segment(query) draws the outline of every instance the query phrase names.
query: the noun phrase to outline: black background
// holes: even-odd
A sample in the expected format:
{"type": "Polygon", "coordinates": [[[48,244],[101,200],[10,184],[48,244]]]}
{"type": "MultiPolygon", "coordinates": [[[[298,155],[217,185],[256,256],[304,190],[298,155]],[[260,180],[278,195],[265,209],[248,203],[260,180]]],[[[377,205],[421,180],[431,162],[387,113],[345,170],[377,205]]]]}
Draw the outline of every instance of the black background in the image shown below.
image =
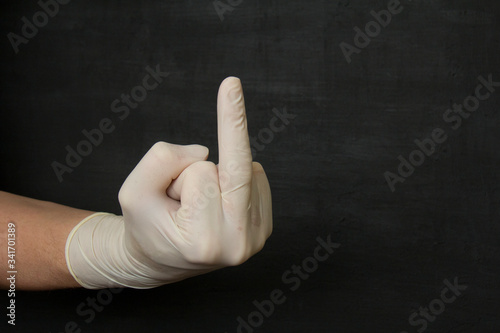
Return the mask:
{"type": "Polygon", "coordinates": [[[348,63],[339,48],[340,42],[353,43],[355,25],[363,28],[373,18],[369,11],[387,9],[387,1],[243,1],[220,19],[211,1],[73,1],[60,7],[59,13],[15,54],[6,34],[21,33],[23,15],[31,19],[40,8],[36,1],[4,1],[1,10],[1,190],[96,211],[121,212],[116,195],[123,181],[151,145],[160,140],[179,144],[200,143],[210,148],[212,161],[217,161],[216,96],[220,82],[229,75],[240,76],[244,87],[250,135],[254,137],[271,122],[274,107],[297,116],[254,157],[267,171],[273,195],[274,231],[265,248],[245,264],[151,290],[124,290],[89,323],[75,309],[98,291],[80,290],[17,293],[17,332],[63,332],[67,321],[75,321],[83,332],[236,332],[238,315],[246,319],[255,308],[252,301],[269,299],[269,293],[276,288],[283,290],[287,299],[254,332],[415,332],[423,325],[411,326],[408,319],[413,312],[439,298],[446,279],[469,286],[465,291],[426,327],[426,332],[500,332],[500,182],[499,123],[500,87],[455,131],[441,119],[445,110],[474,93],[479,74],[500,81],[500,3],[496,1],[402,1],[403,11],[348,63]],[[112,119],[117,128],[60,183],[50,165],[54,160],[64,163],[66,144],[75,147],[83,137],[81,130],[95,128],[104,117],[112,119]],[[427,138],[435,127],[443,128],[450,138],[392,193],[384,178],[384,171],[397,172],[399,154],[406,158],[417,148],[413,140],[427,138]],[[170,75],[123,121],[110,108],[111,102],[142,82],[147,66],[158,66],[170,75]],[[342,246],[294,291],[281,279],[284,272],[313,254],[317,237],[328,237],[342,246]]]}

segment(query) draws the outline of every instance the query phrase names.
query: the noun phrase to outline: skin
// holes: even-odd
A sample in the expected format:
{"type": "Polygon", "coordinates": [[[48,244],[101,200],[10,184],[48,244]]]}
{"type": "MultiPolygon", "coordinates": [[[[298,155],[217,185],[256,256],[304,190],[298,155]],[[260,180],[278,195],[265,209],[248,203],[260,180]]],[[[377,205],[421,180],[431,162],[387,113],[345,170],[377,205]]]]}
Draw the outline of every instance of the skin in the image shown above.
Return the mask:
{"type": "MultiPolygon", "coordinates": [[[[208,149],[201,156],[188,163],[185,158],[173,157],[171,149],[179,149],[164,143],[162,152],[147,154],[129,176],[120,192],[120,202],[125,212],[142,212],[144,206],[155,200],[162,200],[166,203],[163,208],[172,210],[166,215],[175,216],[181,207],[185,209],[184,215],[196,218],[176,221],[190,231],[187,235],[206,235],[184,244],[184,237],[178,237],[177,242],[189,250],[194,247],[194,261],[201,264],[216,264],[221,267],[240,264],[262,248],[272,229],[271,196],[268,182],[262,166],[252,160],[247,129],[243,93],[239,79],[232,77],[225,79],[219,91],[218,110],[219,165],[205,161],[208,149]],[[194,204],[184,208],[185,204],[192,201],[196,193],[211,179],[215,179],[220,190],[220,196],[217,200],[211,197],[210,207],[220,206],[220,210],[210,215],[206,207],[198,209],[194,204]],[[207,246],[210,236],[203,232],[210,225],[220,231],[215,234],[216,246],[207,246]],[[133,207],[144,198],[151,198],[138,207],[133,207]],[[207,247],[219,251],[204,251],[207,247]],[[130,204],[123,206],[122,199],[130,204]],[[207,252],[215,252],[207,257],[207,252]]],[[[81,221],[94,213],[49,202],[27,198],[0,191],[0,250],[0,267],[5,272],[9,271],[7,246],[9,222],[14,222],[16,231],[15,259],[16,263],[16,289],[41,290],[80,287],[69,271],[66,263],[65,252],[66,241],[71,230],[81,221]]],[[[139,232],[148,228],[142,228],[133,235],[142,235],[143,247],[151,242],[150,234],[139,232]]],[[[9,281],[1,278],[0,287],[8,289],[9,281]]],[[[157,223],[158,219],[147,222],[139,214],[141,223],[157,223]]]]}
{"type": "MultiPolygon", "coordinates": [[[[79,287],[79,285],[68,271],[65,258],[65,245],[67,236],[76,224],[94,212],[77,209],[54,203],[24,197],[0,191],[0,266],[3,273],[8,271],[7,243],[8,223],[15,222],[15,255],[17,275],[15,284],[17,289],[30,290],[40,290],[79,287]]],[[[9,281],[0,278],[0,287],[7,290],[9,281]]]]}

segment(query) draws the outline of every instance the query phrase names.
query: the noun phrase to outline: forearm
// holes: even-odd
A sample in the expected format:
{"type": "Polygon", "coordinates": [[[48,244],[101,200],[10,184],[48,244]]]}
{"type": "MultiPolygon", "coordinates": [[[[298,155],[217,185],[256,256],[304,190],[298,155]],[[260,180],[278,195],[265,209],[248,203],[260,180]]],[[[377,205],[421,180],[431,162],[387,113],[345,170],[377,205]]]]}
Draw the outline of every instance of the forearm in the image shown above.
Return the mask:
{"type": "MultiPolygon", "coordinates": [[[[0,266],[5,272],[9,271],[7,246],[9,223],[15,223],[16,235],[16,286],[21,289],[39,290],[82,286],[91,289],[115,287],[152,288],[171,283],[227,266],[239,265],[261,249],[272,231],[272,201],[269,183],[261,165],[252,161],[243,94],[240,79],[231,77],[224,80],[219,90],[217,107],[219,152],[219,165],[207,161],[209,149],[199,145],[177,145],[159,141],[149,150],[126,179],[119,192],[119,199],[123,215],[99,214],[0,192],[0,266]]],[[[7,279],[0,279],[0,287],[7,287],[7,279]]]]}
{"type": "MultiPolygon", "coordinates": [[[[7,232],[9,222],[15,223],[16,243],[16,287],[25,290],[41,290],[74,287],[80,287],[68,270],[65,255],[65,246],[68,235],[77,223],[94,212],[73,208],[49,202],[23,197],[0,191],[0,266],[3,272],[8,272],[7,232]]],[[[0,287],[5,289],[9,283],[4,277],[0,282],[0,287]]]]}

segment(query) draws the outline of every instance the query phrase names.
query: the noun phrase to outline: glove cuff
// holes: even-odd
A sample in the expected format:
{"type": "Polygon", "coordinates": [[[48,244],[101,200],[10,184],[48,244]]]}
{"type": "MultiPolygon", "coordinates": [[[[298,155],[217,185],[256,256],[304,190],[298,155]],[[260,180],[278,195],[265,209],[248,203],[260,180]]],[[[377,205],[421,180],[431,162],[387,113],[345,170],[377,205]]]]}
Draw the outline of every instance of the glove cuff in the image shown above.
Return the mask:
{"type": "Polygon", "coordinates": [[[68,236],[65,251],[67,265],[70,273],[81,286],[88,289],[97,289],[123,287],[142,289],[157,287],[165,283],[151,277],[157,275],[149,266],[137,260],[130,255],[124,245],[125,226],[123,217],[108,213],[96,213],[87,217],[74,227],[68,236]]]}

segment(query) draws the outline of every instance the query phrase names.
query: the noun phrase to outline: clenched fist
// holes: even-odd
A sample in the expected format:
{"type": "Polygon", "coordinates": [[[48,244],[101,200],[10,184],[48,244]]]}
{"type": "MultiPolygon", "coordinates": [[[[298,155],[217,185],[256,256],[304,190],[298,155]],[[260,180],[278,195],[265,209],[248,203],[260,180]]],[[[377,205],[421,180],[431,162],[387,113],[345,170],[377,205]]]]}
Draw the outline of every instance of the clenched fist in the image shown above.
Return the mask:
{"type": "Polygon", "coordinates": [[[104,213],[93,214],[78,224],[69,235],[66,246],[66,259],[70,272],[83,287],[93,289],[122,286],[136,288],[150,288],[177,281],[224,267],[241,264],[263,247],[272,230],[272,212],[270,187],[262,165],[252,161],[242,87],[239,79],[232,77],[225,79],[219,88],[217,112],[218,120],[219,165],[207,161],[208,148],[197,145],[183,146],[160,142],[151,148],[127,178],[118,194],[123,216],[104,213]]]}

